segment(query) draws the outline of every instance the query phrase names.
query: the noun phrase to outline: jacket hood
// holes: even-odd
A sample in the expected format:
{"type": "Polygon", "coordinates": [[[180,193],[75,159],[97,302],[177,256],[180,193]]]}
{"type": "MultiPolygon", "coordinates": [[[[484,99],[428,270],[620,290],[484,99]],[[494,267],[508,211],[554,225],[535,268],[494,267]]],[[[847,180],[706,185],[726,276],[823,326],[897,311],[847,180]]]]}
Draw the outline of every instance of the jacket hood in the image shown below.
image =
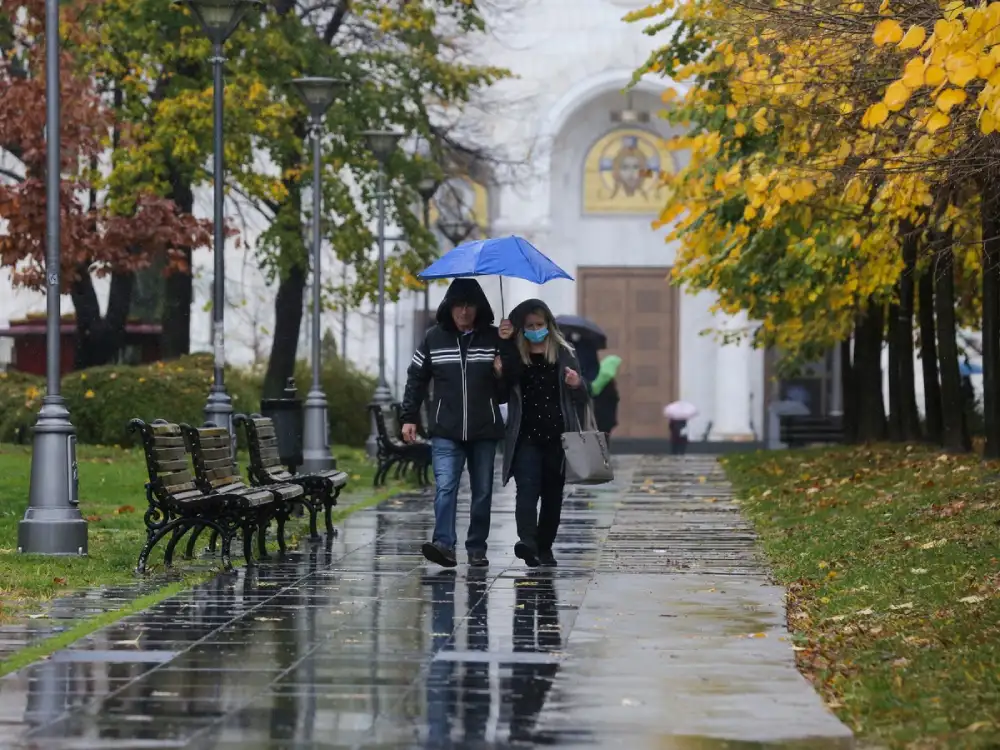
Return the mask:
{"type": "Polygon", "coordinates": [[[556,327],[554,321],[555,317],[546,303],[542,300],[533,298],[522,302],[512,309],[509,318],[510,322],[516,329],[521,330],[524,328],[525,320],[528,314],[540,309],[544,311],[548,319],[552,321],[551,326],[556,327]]]}
{"type": "Polygon", "coordinates": [[[458,278],[451,283],[437,311],[436,318],[438,324],[443,328],[454,331],[455,327],[451,312],[455,304],[460,303],[474,304],[477,310],[474,327],[478,329],[492,325],[495,319],[493,310],[479,283],[473,278],[458,278]]]}

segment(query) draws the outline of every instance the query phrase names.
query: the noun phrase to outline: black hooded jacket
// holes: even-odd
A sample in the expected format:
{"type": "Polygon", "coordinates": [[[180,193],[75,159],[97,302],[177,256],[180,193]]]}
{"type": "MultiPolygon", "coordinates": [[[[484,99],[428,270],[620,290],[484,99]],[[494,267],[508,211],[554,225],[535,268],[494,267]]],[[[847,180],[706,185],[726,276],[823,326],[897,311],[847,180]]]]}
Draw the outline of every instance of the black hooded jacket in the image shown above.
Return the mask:
{"type": "Polygon", "coordinates": [[[503,381],[494,374],[494,359],[500,347],[499,330],[493,325],[494,313],[479,283],[472,279],[462,278],[452,282],[437,312],[437,325],[428,330],[423,341],[414,354],[408,369],[402,412],[402,423],[417,424],[420,406],[426,397],[429,383],[434,380],[434,401],[429,406],[429,435],[456,441],[499,440],[504,437],[504,426],[498,405],[507,401],[503,381]],[[465,334],[458,331],[452,319],[452,308],[457,303],[474,304],[477,310],[473,331],[465,334]]]}

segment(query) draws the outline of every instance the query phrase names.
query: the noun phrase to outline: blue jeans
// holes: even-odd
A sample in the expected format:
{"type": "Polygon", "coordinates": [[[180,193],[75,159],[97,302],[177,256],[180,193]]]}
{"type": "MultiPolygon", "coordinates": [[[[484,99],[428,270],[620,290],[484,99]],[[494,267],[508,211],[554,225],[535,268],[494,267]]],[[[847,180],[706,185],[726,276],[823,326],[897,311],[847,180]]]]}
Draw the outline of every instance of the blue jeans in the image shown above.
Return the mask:
{"type": "Polygon", "coordinates": [[[436,489],[434,505],[435,517],[434,542],[451,550],[455,549],[457,543],[456,526],[458,489],[463,468],[468,463],[471,490],[470,523],[465,548],[470,552],[486,552],[490,525],[494,467],[497,443],[491,440],[460,442],[434,437],[432,441],[432,458],[436,489]]]}

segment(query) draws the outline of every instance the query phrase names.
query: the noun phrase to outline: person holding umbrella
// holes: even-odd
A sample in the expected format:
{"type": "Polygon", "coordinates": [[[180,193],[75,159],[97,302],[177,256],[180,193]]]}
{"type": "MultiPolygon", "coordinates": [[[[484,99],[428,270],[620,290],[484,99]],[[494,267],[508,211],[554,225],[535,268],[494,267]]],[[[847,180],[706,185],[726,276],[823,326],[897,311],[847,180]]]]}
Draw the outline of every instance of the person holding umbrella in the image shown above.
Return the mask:
{"type": "Polygon", "coordinates": [[[434,399],[429,410],[433,468],[436,486],[434,506],[435,524],[432,540],[422,546],[425,559],[445,567],[455,567],[457,501],[461,474],[467,464],[471,489],[470,520],[466,543],[469,566],[488,567],[487,542],[490,528],[494,467],[497,445],[505,433],[499,407],[506,397],[499,374],[498,350],[501,343],[494,321],[494,313],[479,283],[472,278],[460,278],[452,282],[437,312],[437,324],[426,333],[409,366],[402,408],[402,437],[408,444],[416,439],[419,410],[432,380],[434,399]]]}
{"type": "Polygon", "coordinates": [[[668,422],[670,434],[671,455],[685,455],[688,442],[686,431],[688,421],[698,414],[697,406],[685,401],[673,401],[664,408],[664,415],[668,422]]]}
{"type": "Polygon", "coordinates": [[[584,423],[590,402],[588,386],[580,374],[580,365],[573,349],[562,335],[549,308],[539,299],[529,299],[513,309],[509,320],[502,321],[499,332],[502,342],[500,358],[501,372],[508,391],[508,413],[504,445],[503,482],[505,486],[512,476],[516,483],[515,518],[519,540],[514,547],[514,555],[531,567],[557,565],[552,549],[560,523],[565,474],[562,434],[584,423]]]}

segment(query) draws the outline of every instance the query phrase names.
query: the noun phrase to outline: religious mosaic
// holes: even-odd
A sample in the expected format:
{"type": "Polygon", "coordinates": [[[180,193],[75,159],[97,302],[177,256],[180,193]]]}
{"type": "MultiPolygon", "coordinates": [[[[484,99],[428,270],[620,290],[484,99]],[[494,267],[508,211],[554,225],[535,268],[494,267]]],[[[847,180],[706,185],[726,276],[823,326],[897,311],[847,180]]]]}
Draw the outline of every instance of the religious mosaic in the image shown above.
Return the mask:
{"type": "Polygon", "coordinates": [[[641,129],[620,129],[607,134],[596,143],[586,158],[583,182],[583,212],[590,213],[656,214],[662,209],[664,197],[662,175],[674,173],[673,157],[659,136],[641,129]]]}

